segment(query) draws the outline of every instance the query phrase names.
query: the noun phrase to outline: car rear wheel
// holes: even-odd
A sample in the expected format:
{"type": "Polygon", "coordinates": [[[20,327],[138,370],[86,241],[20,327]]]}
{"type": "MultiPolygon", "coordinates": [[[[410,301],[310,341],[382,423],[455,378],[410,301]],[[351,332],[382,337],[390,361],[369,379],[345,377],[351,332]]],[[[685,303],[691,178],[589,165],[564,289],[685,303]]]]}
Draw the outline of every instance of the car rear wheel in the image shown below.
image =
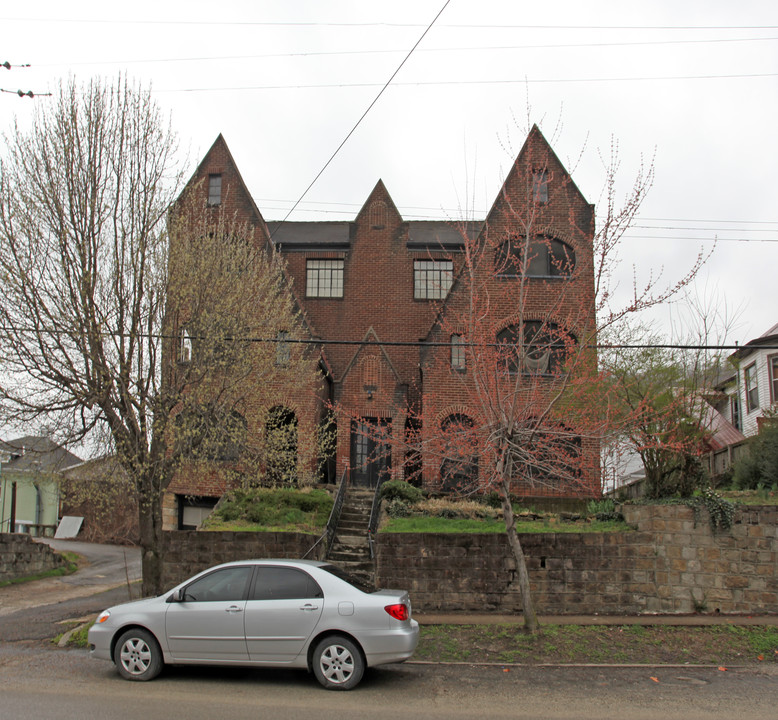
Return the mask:
{"type": "Polygon", "coordinates": [[[160,673],[163,663],[162,653],[158,643],[151,633],[142,629],[131,629],[121,635],[114,648],[114,661],[121,676],[128,680],[141,681],[147,681],[153,679],[160,673]]]}
{"type": "Polygon", "coordinates": [[[360,650],[354,642],[342,636],[332,636],[324,639],[316,647],[313,654],[313,669],[316,676],[321,685],[328,689],[335,690],[348,690],[353,688],[361,681],[365,668],[365,664],[360,650]]]}

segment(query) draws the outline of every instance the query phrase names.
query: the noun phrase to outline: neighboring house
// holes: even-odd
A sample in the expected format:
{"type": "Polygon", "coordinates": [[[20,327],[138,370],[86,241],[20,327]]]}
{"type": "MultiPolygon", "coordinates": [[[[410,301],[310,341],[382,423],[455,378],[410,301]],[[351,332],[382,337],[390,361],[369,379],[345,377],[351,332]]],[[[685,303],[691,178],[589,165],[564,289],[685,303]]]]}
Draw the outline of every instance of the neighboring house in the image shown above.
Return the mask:
{"type": "MultiPolygon", "coordinates": [[[[288,406],[275,409],[275,420],[289,428],[320,423],[329,404],[345,410],[337,420],[335,451],[324,480],[336,483],[348,467],[353,484],[373,488],[380,478],[408,479],[413,472],[427,490],[441,491],[441,461],[423,456],[428,435],[450,426],[478,422],[478,415],[452,378],[468,377],[459,334],[444,335],[439,314],[458,291],[457,277],[463,265],[465,237],[484,239],[488,233],[505,238],[489,267],[501,261],[507,269],[494,283],[528,293],[522,337],[533,337],[553,308],[560,325],[569,317],[585,318],[590,330],[594,316],[592,241],[594,230],[594,207],[586,201],[536,126],[530,132],[486,219],[461,224],[438,221],[407,221],[400,215],[386,187],[380,179],[353,221],[266,223],[247,189],[223,137],[219,136],[200,164],[185,192],[199,192],[209,206],[220,206],[255,228],[257,236],[281,251],[311,340],[318,343],[327,396],[311,406],[316,388],[305,398],[290,398],[288,406]],[[530,244],[536,253],[520,272],[515,249],[528,233],[516,217],[517,210],[533,217],[530,244]],[[419,436],[421,456],[413,456],[380,439],[389,435],[419,436]],[[425,417],[434,417],[436,426],[414,427],[407,408],[424,402],[425,417]],[[431,363],[431,355],[445,361],[431,363]]],[[[202,477],[180,473],[171,485],[165,503],[166,527],[173,527],[184,503],[212,505],[225,489],[215,474],[202,477]]],[[[585,439],[579,446],[589,458],[587,475],[576,489],[562,485],[536,493],[563,496],[599,493],[599,446],[585,439]]],[[[504,324],[495,327],[494,342],[517,342],[517,325],[515,300],[495,309],[504,324]]],[[[191,340],[179,327],[171,330],[180,339],[174,362],[191,362],[191,340]]],[[[270,432],[268,427],[246,427],[248,434],[270,432]]],[[[521,361],[540,363],[529,351],[521,361]]],[[[262,388],[257,388],[257,403],[262,403],[262,388]]],[[[475,473],[480,458],[472,458],[475,473]]]]}
{"type": "Polygon", "coordinates": [[[0,443],[0,452],[4,456],[0,473],[0,532],[21,532],[36,535],[53,535],[60,518],[60,483],[64,469],[81,462],[80,458],[46,437],[34,436],[25,436],[0,443]]]}
{"type": "Polygon", "coordinates": [[[117,544],[137,544],[139,540],[139,525],[138,505],[134,483],[120,466],[112,454],[73,465],[65,470],[60,484],[61,500],[61,516],[74,516],[84,518],[77,539],[86,542],[117,544]]]}
{"type": "Polygon", "coordinates": [[[716,411],[711,425],[713,431],[711,467],[713,476],[726,470],[745,450],[744,442],[746,438],[757,434],[765,418],[775,414],[778,410],[778,323],[760,336],[752,340],[729,356],[728,360],[732,370],[722,374],[709,401],[716,411]]]}

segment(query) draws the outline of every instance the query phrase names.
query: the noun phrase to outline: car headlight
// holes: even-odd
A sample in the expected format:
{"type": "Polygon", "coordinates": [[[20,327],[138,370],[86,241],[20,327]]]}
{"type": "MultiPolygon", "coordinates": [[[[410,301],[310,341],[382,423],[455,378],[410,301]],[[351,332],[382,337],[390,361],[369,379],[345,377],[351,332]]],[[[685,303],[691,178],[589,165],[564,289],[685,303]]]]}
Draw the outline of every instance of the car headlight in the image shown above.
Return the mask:
{"type": "Polygon", "coordinates": [[[111,615],[110,611],[109,610],[105,610],[98,616],[95,622],[95,624],[100,624],[108,620],[111,615]]]}

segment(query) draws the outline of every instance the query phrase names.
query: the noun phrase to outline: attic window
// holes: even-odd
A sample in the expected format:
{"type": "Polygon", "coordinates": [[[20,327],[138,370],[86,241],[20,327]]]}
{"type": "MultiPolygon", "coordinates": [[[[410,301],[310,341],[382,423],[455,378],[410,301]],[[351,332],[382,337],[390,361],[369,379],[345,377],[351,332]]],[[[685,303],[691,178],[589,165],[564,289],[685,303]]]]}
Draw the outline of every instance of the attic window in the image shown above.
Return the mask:
{"type": "Polygon", "coordinates": [[[534,169],[532,173],[532,193],[533,201],[539,203],[548,203],[548,173],[546,169],[534,169]]]}
{"type": "Polygon", "coordinates": [[[222,176],[219,174],[211,174],[208,179],[208,205],[213,206],[217,206],[221,204],[222,188],[222,176]]]}

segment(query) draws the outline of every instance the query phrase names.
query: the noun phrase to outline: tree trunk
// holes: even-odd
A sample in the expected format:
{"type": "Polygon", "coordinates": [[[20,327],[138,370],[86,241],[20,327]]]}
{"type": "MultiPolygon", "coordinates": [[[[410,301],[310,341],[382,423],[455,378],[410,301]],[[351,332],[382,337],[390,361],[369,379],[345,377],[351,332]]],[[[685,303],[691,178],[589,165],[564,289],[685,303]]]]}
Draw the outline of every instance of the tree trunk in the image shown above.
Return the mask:
{"type": "Polygon", "coordinates": [[[524,617],[524,626],[526,633],[537,634],[540,629],[531,593],[529,576],[525,558],[515,525],[515,517],[511,503],[508,483],[503,479],[502,485],[503,493],[502,502],[504,518],[509,545],[515,559],[524,617]]]}
{"type": "Polygon", "coordinates": [[[162,568],[164,552],[162,522],[161,492],[155,490],[154,479],[144,479],[142,486],[142,491],[138,493],[139,517],[139,531],[142,556],[142,597],[159,596],[165,589],[162,584],[162,568]]]}

